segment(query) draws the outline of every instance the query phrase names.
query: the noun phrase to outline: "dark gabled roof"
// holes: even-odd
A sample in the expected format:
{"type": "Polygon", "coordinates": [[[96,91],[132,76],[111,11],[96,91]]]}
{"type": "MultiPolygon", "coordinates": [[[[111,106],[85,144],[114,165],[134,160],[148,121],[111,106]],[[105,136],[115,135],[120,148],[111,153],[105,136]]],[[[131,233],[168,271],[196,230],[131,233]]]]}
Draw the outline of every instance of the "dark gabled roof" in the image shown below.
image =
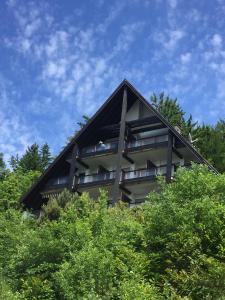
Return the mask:
{"type": "MultiPolygon", "coordinates": [[[[66,155],[71,151],[76,142],[80,142],[78,141],[87,130],[93,124],[97,117],[99,117],[102,112],[104,112],[107,107],[112,101],[123,89],[126,86],[129,92],[131,92],[137,98],[149,109],[158,117],[160,121],[166,125],[171,131],[194,155],[199,161],[208,165],[210,169],[217,173],[219,172],[206,160],[202,157],[200,153],[198,153],[190,143],[180,134],[178,132],[157,110],[135,89],[125,78],[121,83],[110,96],[105,102],[92,117],[87,123],[75,136],[61,152],[52,163],[45,171],[38,180],[30,189],[21,199],[21,202],[25,203],[28,196],[30,195],[38,189],[42,181],[45,177],[49,175],[62,159],[66,155]]],[[[122,96],[121,99],[122,101],[122,96]]]]}

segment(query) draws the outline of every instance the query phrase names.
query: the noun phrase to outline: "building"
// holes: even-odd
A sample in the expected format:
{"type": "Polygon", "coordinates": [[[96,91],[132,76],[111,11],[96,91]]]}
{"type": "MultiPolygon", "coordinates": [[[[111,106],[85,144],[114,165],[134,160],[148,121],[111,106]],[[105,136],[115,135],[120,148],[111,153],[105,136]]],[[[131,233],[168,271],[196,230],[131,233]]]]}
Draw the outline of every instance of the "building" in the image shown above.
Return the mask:
{"type": "Polygon", "coordinates": [[[40,178],[21,200],[28,209],[39,210],[43,204],[47,202],[52,195],[56,195],[66,188],[73,192],[80,194],[87,191],[94,200],[99,195],[99,188],[103,187],[109,191],[109,205],[113,205],[119,200],[125,201],[132,205],[144,202],[147,195],[153,190],[157,189],[156,175],[165,176],[168,183],[171,179],[179,166],[190,166],[191,162],[207,164],[211,170],[216,171],[193,147],[180,133],[159,114],[129,82],[124,80],[96,113],[65,148],[54,161],[40,178]]]}

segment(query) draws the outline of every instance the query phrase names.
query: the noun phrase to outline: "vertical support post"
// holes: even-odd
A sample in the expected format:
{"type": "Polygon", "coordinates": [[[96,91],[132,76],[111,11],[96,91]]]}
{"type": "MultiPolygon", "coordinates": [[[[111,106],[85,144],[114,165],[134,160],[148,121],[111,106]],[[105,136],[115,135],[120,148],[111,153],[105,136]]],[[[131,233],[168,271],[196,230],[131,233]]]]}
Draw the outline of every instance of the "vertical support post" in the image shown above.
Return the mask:
{"type": "Polygon", "coordinates": [[[69,190],[72,192],[74,188],[74,178],[76,166],[76,160],[78,152],[78,146],[76,143],[73,148],[71,161],[69,177],[69,190]]]}
{"type": "Polygon", "coordinates": [[[166,181],[168,184],[171,180],[172,172],[172,156],[173,140],[173,136],[171,132],[169,130],[168,132],[168,139],[167,156],[167,166],[166,177],[166,181]]]}
{"type": "Polygon", "coordinates": [[[125,123],[126,118],[127,106],[127,89],[128,88],[124,87],[123,97],[122,108],[120,125],[119,140],[118,145],[118,149],[116,165],[116,169],[115,180],[113,190],[113,201],[112,205],[114,206],[117,201],[118,201],[119,195],[119,187],[121,171],[122,156],[124,148],[125,131],[126,125],[126,121],[125,123]]]}

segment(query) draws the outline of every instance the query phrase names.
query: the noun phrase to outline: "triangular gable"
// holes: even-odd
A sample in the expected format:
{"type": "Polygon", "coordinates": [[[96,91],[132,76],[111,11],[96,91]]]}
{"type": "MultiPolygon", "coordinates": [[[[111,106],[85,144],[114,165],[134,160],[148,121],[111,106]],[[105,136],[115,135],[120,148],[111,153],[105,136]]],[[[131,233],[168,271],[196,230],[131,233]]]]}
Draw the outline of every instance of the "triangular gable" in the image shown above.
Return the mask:
{"type": "Polygon", "coordinates": [[[51,176],[57,166],[58,166],[65,156],[71,152],[76,142],[81,141],[85,139],[85,135],[88,130],[92,131],[96,124],[104,124],[104,122],[109,123],[114,119],[115,123],[120,121],[121,110],[122,106],[122,99],[123,89],[126,85],[128,93],[128,98],[131,102],[128,103],[128,108],[137,100],[141,101],[145,108],[155,115],[166,127],[170,129],[173,134],[186,146],[199,161],[199,162],[207,164],[211,170],[212,170],[216,173],[218,173],[214,167],[210,165],[208,161],[203,158],[193,147],[166,119],[144,98],[127,80],[123,80],[121,83],[111,95],[87,123],[71,141],[61,152],[56,158],[50,166],[49,166],[38,180],[31,188],[20,200],[28,205],[27,201],[27,197],[35,193],[41,188],[43,179],[51,176]]]}

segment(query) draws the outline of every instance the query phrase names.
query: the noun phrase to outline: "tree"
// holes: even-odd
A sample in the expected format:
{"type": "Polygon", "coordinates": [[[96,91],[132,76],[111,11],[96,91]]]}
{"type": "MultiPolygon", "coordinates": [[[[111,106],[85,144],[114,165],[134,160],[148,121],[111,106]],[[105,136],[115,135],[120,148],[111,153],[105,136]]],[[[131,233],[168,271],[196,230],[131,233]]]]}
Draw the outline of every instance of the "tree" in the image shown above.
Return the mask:
{"type": "Polygon", "coordinates": [[[196,138],[197,136],[196,146],[199,150],[202,155],[212,163],[219,172],[225,172],[225,122],[224,120],[220,120],[215,126],[204,125],[200,126],[196,129],[196,138]]]}
{"type": "Polygon", "coordinates": [[[86,115],[83,115],[82,117],[82,121],[81,122],[77,122],[78,126],[79,124],[80,129],[81,129],[86,125],[90,118],[86,115]]]}
{"type": "Polygon", "coordinates": [[[47,167],[48,167],[51,162],[52,162],[53,158],[51,154],[49,145],[46,142],[41,148],[40,154],[41,162],[41,168],[43,172],[47,167]]]}
{"type": "Polygon", "coordinates": [[[223,299],[225,291],[225,265],[224,261],[225,255],[223,249],[225,241],[225,206],[224,202],[225,192],[225,175],[216,175],[208,171],[207,166],[193,165],[191,170],[179,169],[173,182],[168,185],[162,185],[162,190],[160,194],[156,193],[149,196],[150,208],[145,210],[144,224],[146,241],[146,250],[149,260],[148,278],[157,277],[158,283],[170,285],[175,290],[177,294],[188,299],[223,299]]]}
{"type": "Polygon", "coordinates": [[[28,147],[25,153],[21,158],[19,162],[19,165],[25,172],[31,170],[35,170],[42,171],[42,165],[41,158],[39,154],[39,147],[35,142],[33,145],[29,146],[28,147]]]}
{"type": "Polygon", "coordinates": [[[167,185],[160,179],[161,193],[150,193],[147,203],[129,209],[125,204],[119,203],[111,209],[107,209],[108,194],[103,190],[94,202],[85,192],[80,196],[65,191],[44,207],[44,216],[39,220],[20,217],[21,213],[11,201],[13,199],[17,201],[24,187],[28,187],[31,177],[17,169],[4,179],[4,185],[0,184],[0,200],[4,190],[4,197],[10,204],[8,208],[0,211],[0,264],[1,294],[4,299],[88,299],[156,300],[167,299],[223,299],[225,292],[225,247],[225,175],[216,175],[208,170],[206,166],[193,165],[191,169],[180,168],[172,182],[167,185]]]}
{"type": "Polygon", "coordinates": [[[2,210],[4,211],[10,208],[16,208],[21,207],[19,201],[20,198],[37,179],[40,175],[40,171],[30,171],[24,172],[19,166],[15,171],[11,172],[8,172],[2,181],[0,181],[0,211],[2,210]]]}
{"type": "Polygon", "coordinates": [[[43,172],[49,165],[52,162],[53,158],[50,151],[49,145],[46,143],[42,146],[40,150],[39,151],[39,147],[35,142],[33,145],[29,146],[28,147],[25,153],[20,159],[18,155],[12,156],[10,160],[10,165],[13,170],[15,170],[18,168],[20,168],[25,172],[32,170],[35,171],[43,172]]]}
{"type": "Polygon", "coordinates": [[[193,134],[196,126],[198,122],[193,122],[193,119],[191,114],[186,121],[185,117],[185,113],[179,104],[177,100],[178,99],[173,99],[168,96],[166,96],[163,92],[158,95],[157,97],[154,93],[151,97],[151,103],[155,109],[167,119],[173,126],[177,126],[180,128],[182,135],[183,135],[188,138],[190,134],[193,134]]]}
{"type": "Polygon", "coordinates": [[[158,111],[174,126],[178,126],[181,130],[181,134],[188,139],[192,144],[194,141],[194,145],[201,154],[220,172],[225,172],[225,120],[219,120],[215,126],[207,125],[197,125],[197,122],[193,122],[192,114],[186,120],[185,113],[177,101],[177,99],[172,99],[168,96],[165,96],[164,93],[160,93],[158,97],[154,93],[151,97],[151,102],[154,107],[158,111]]]}
{"type": "Polygon", "coordinates": [[[0,153],[0,180],[1,180],[5,177],[6,171],[6,165],[4,161],[4,158],[3,153],[0,153]]]}
{"type": "Polygon", "coordinates": [[[15,156],[11,156],[9,163],[13,171],[15,171],[19,165],[19,158],[18,154],[15,156]]]}
{"type": "Polygon", "coordinates": [[[82,121],[78,122],[77,123],[78,127],[79,125],[79,129],[74,132],[74,135],[70,136],[67,138],[67,142],[70,142],[76,135],[77,134],[79,133],[82,128],[86,125],[90,118],[86,115],[83,115],[82,117],[82,121]]]}

